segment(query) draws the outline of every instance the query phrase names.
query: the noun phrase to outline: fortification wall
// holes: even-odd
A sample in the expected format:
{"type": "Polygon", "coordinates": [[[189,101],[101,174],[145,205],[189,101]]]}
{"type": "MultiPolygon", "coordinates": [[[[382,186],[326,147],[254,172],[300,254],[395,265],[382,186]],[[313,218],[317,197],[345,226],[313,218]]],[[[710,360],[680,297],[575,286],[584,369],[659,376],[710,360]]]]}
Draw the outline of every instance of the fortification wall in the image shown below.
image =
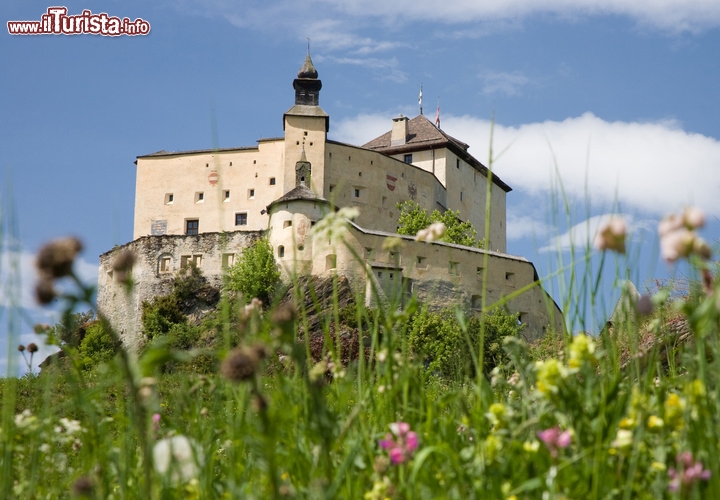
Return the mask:
{"type": "Polygon", "coordinates": [[[182,235],[145,236],[105,253],[100,256],[97,305],[99,311],[107,317],[120,334],[126,345],[133,349],[138,349],[144,342],[141,327],[142,303],[156,296],[171,293],[173,279],[182,266],[193,262],[201,269],[209,284],[218,288],[221,286],[224,272],[246,248],[263,235],[265,231],[237,231],[226,233],[205,233],[190,236],[182,235]],[[135,262],[131,273],[133,285],[130,289],[123,284],[116,281],[113,275],[112,264],[116,256],[126,248],[135,255],[135,262]]]}

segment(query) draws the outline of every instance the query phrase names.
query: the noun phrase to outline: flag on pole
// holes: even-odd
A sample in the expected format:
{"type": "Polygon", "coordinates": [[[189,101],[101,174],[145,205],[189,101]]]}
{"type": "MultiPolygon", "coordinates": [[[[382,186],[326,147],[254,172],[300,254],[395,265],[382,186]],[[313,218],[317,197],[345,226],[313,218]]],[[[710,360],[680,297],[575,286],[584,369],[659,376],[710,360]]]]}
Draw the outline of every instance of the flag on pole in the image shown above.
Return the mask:
{"type": "Polygon", "coordinates": [[[420,112],[421,116],[423,113],[422,108],[423,100],[422,102],[423,95],[422,88],[422,84],[421,84],[419,96],[418,100],[419,104],[420,112]]]}
{"type": "Polygon", "coordinates": [[[436,113],[435,124],[438,129],[440,129],[440,105],[438,102],[438,105],[436,113]]]}

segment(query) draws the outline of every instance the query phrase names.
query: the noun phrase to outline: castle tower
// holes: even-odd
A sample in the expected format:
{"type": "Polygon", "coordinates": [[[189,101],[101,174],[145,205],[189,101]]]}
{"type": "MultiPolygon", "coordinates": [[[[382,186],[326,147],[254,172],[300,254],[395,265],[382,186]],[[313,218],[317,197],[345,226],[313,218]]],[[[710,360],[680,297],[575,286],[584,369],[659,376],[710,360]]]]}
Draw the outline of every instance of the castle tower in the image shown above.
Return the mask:
{"type": "Polygon", "coordinates": [[[268,239],[274,250],[276,260],[279,264],[283,274],[287,277],[294,273],[301,274],[307,274],[313,272],[313,261],[315,256],[312,238],[310,231],[313,225],[327,214],[331,209],[330,202],[316,195],[300,178],[301,173],[307,167],[306,174],[309,180],[310,170],[310,163],[305,160],[304,156],[296,163],[301,168],[298,172],[298,183],[296,187],[278,199],[272,202],[267,208],[270,217],[268,239]]]}
{"type": "Polygon", "coordinates": [[[325,145],[329,123],[329,117],[319,105],[319,95],[322,85],[308,51],[304,62],[293,82],[293,87],[295,91],[295,104],[283,115],[283,127],[285,134],[284,174],[284,186],[289,190],[296,185],[296,159],[301,156],[303,161],[313,164],[313,177],[306,182],[306,186],[315,192],[323,193],[324,184],[325,145]]]}

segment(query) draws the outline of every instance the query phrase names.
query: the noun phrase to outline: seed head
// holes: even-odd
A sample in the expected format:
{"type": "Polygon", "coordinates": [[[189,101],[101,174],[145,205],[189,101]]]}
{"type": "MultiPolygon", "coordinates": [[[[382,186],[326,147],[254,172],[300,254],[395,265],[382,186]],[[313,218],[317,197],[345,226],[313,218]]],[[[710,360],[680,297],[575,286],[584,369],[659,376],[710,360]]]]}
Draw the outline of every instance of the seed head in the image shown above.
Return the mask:
{"type": "Polygon", "coordinates": [[[26,348],[25,346],[21,344],[21,345],[18,346],[18,351],[23,352],[24,352],[26,348]]]}
{"type": "Polygon", "coordinates": [[[136,260],[133,252],[127,249],[124,249],[116,256],[112,264],[112,268],[114,272],[115,281],[122,283],[128,283],[129,274],[136,260]]]}
{"type": "Polygon", "coordinates": [[[79,239],[72,237],[57,239],[50,242],[43,246],[38,253],[36,264],[38,270],[40,274],[48,278],[53,279],[70,275],[72,270],[72,265],[76,256],[82,249],[82,244],[79,239]]]}
{"type": "Polygon", "coordinates": [[[222,363],[221,368],[221,372],[224,377],[233,382],[242,382],[251,379],[256,373],[260,359],[257,352],[254,348],[246,347],[233,349],[227,356],[222,363]]]}
{"type": "Polygon", "coordinates": [[[93,497],[94,485],[92,479],[86,476],[82,476],[76,480],[72,487],[73,493],[76,497],[84,498],[89,497],[89,498],[93,497]]]}
{"type": "Polygon", "coordinates": [[[37,283],[35,289],[36,299],[40,304],[45,305],[50,304],[55,298],[57,294],[54,288],[52,280],[42,277],[37,283]]]}
{"type": "Polygon", "coordinates": [[[39,350],[38,346],[34,343],[30,343],[27,345],[27,349],[31,354],[36,352],[39,350]]]}

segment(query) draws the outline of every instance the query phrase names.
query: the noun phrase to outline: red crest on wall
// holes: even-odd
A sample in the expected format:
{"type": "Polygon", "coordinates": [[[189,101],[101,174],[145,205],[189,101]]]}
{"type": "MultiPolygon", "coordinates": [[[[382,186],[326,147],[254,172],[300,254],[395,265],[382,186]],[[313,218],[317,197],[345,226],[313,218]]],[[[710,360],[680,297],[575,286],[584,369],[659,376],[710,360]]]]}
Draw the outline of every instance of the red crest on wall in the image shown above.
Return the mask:
{"type": "Polygon", "coordinates": [[[386,182],[387,187],[390,191],[394,191],[396,186],[395,185],[396,180],[397,182],[397,178],[387,174],[386,176],[387,184],[386,182]]]}

